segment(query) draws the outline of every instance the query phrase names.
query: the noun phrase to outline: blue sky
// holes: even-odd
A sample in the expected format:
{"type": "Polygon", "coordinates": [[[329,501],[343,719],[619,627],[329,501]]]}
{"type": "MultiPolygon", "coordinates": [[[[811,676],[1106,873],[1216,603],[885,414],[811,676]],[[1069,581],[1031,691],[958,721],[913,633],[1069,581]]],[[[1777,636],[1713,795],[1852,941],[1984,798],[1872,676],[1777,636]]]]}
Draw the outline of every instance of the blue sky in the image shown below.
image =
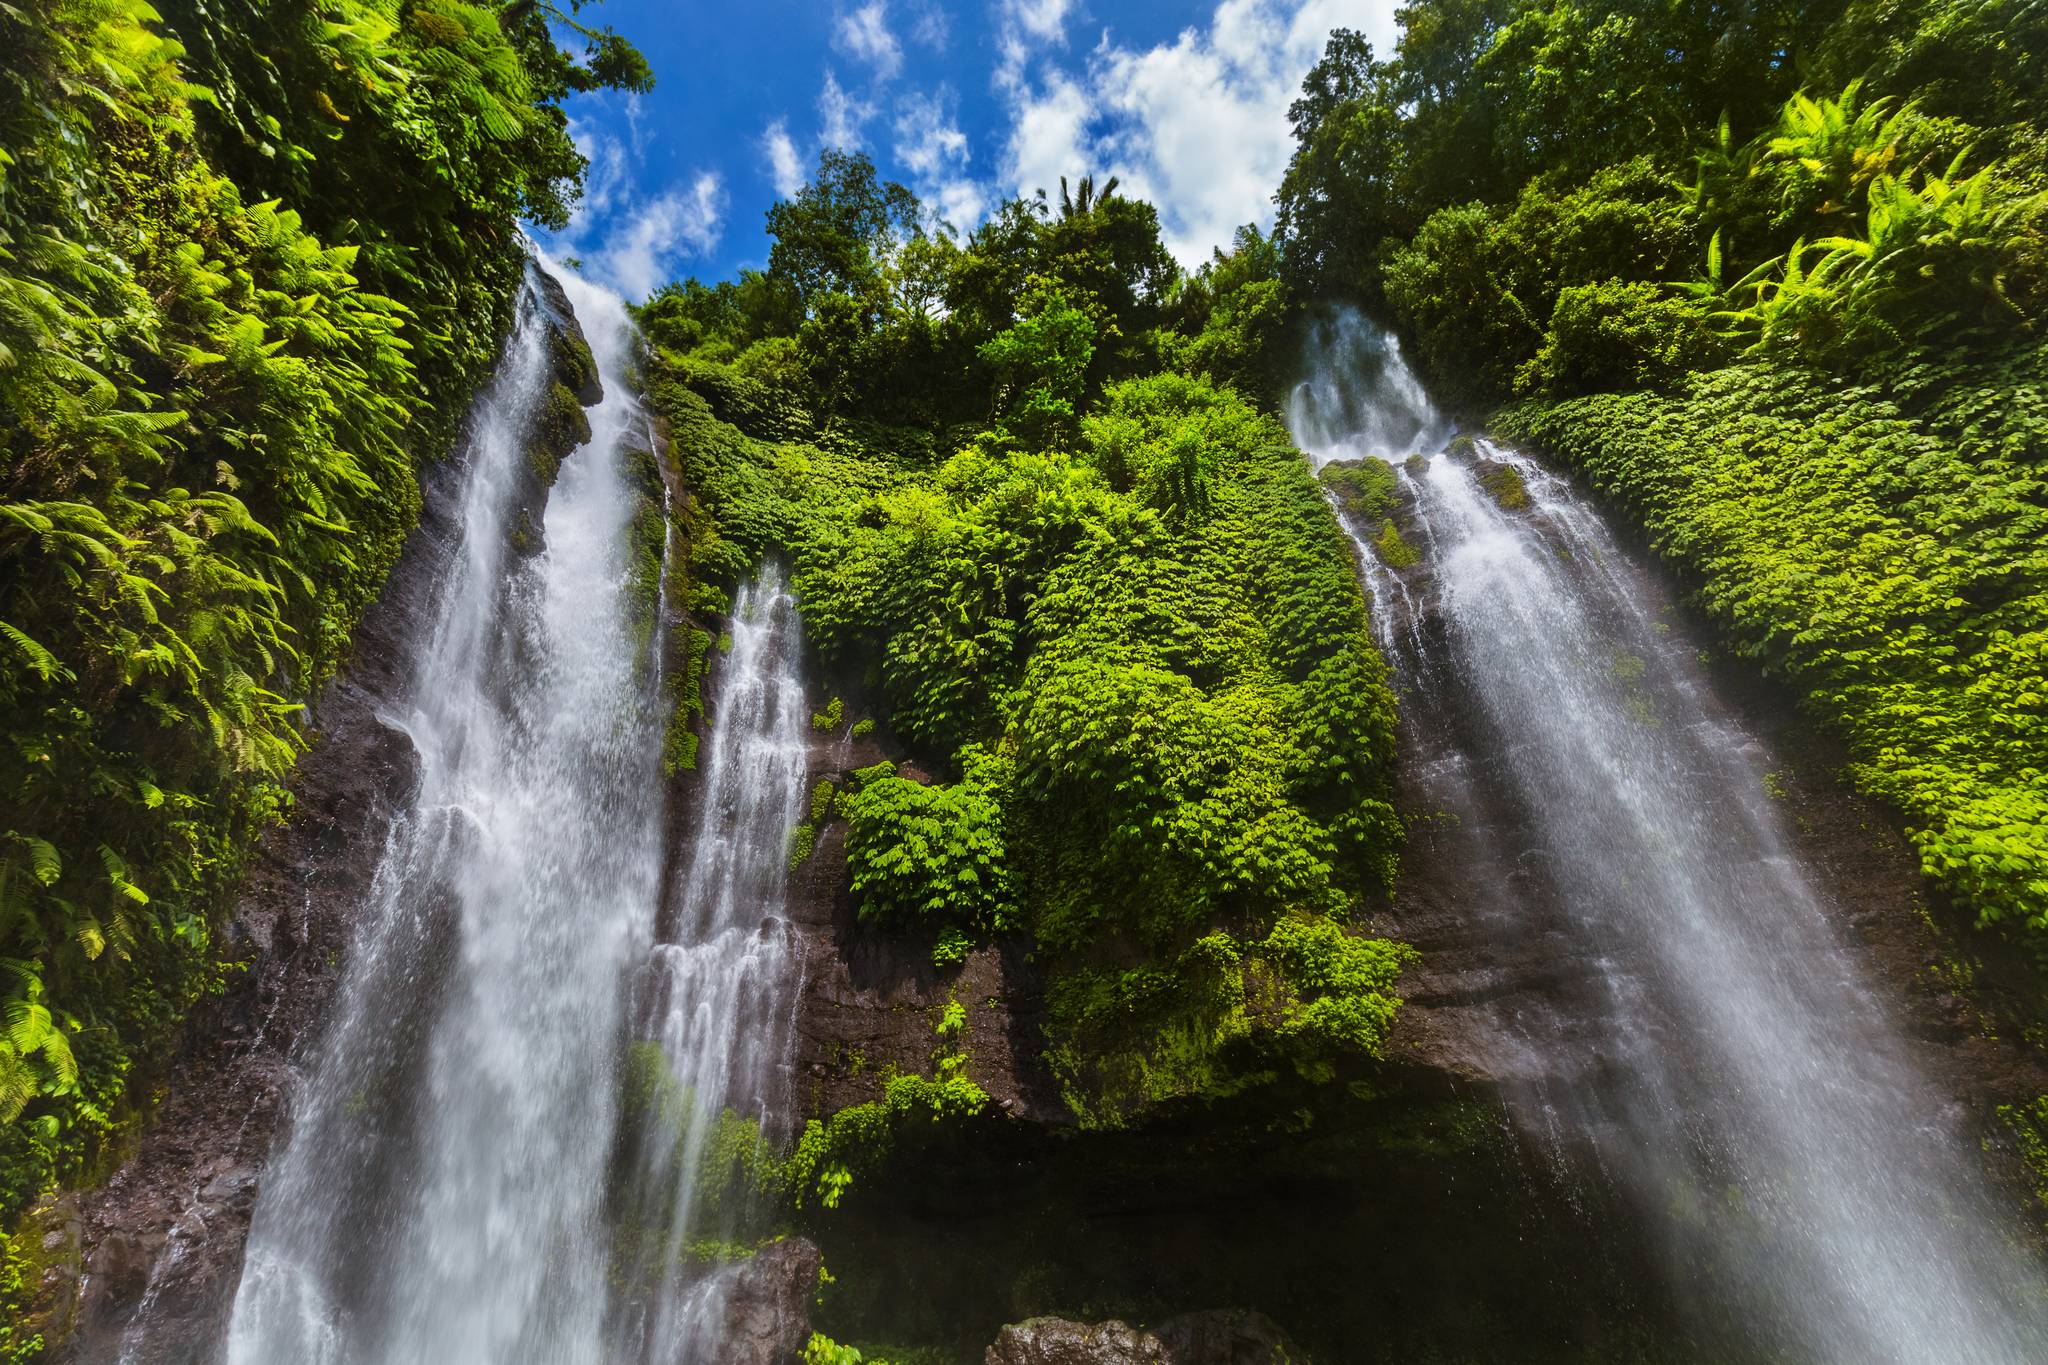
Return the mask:
{"type": "Polygon", "coordinates": [[[1383,49],[1393,37],[1395,0],[955,0],[603,0],[584,17],[612,25],[642,48],[656,71],[657,89],[643,98],[607,93],[571,102],[572,131],[592,162],[586,199],[569,229],[544,241],[553,254],[581,258],[586,273],[637,300],[671,277],[722,278],[766,260],[765,209],[800,184],[824,145],[862,150],[964,233],[1007,197],[1087,172],[1119,175],[1128,193],[1158,204],[1170,248],[1194,266],[1244,222],[1271,223],[1271,197],[1292,146],[1284,113],[1332,27],[1362,28],[1383,49]]]}

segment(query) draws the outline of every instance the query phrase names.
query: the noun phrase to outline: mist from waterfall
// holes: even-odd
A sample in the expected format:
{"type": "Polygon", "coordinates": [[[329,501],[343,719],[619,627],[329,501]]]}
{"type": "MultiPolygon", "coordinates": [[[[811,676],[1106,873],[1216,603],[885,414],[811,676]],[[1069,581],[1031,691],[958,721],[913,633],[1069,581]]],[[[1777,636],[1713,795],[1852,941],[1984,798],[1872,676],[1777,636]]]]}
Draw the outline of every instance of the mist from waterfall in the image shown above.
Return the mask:
{"type": "Polygon", "coordinates": [[[1481,850],[1504,870],[1497,900],[1466,912],[1507,932],[1535,899],[1551,905],[1596,972],[1590,1017],[1497,1020],[1503,1074],[1522,1075],[1517,1122],[1539,1142],[1593,1151],[1600,1177],[1620,1186],[1669,1251],[1673,1289],[1718,1339],[1758,1358],[1853,1362],[2018,1362],[2048,1359],[2042,1277],[2010,1211],[1989,1190],[1961,1117],[1918,1073],[1890,1018],[1894,1006],[1868,984],[1812,874],[1789,843],[1757,742],[1716,702],[1692,641],[1644,606],[1634,558],[1572,485],[1518,452],[1487,442],[1436,455],[1445,429],[1391,341],[1362,342],[1373,325],[1353,313],[1319,324],[1309,374],[1288,408],[1296,439],[1317,463],[1372,454],[1396,460],[1427,439],[1428,462],[1395,465],[1421,566],[1397,575],[1364,549],[1371,532],[1355,526],[1380,640],[1394,664],[1412,730],[1433,726],[1432,692],[1455,690],[1482,714],[1416,741],[1431,756],[1421,778],[1443,810],[1458,811],[1476,784],[1518,811],[1526,847],[1481,850]],[[1528,503],[1511,511],[1481,483],[1481,469],[1512,471],[1528,503]],[[1513,1062],[1517,1051],[1588,1054],[1543,1068],[1513,1062]]]}

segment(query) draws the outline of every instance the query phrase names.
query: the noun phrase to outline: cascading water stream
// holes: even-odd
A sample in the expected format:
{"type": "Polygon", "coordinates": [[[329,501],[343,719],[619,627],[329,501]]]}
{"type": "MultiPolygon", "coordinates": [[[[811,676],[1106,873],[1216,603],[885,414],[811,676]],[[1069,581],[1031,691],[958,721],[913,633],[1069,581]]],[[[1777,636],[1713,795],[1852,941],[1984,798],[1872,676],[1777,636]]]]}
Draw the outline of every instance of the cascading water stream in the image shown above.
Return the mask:
{"type": "Polygon", "coordinates": [[[640,1288],[623,1307],[624,1358],[659,1365],[714,1361],[730,1274],[704,1273],[691,1265],[690,1244],[729,1238],[735,1210],[700,1211],[696,1176],[721,1138],[758,1143],[785,1112],[794,960],[783,912],[791,841],[802,814],[809,730],[799,666],[800,635],[795,602],[776,567],[770,566],[735,599],[729,653],[721,669],[713,723],[702,757],[703,776],[696,832],[673,926],[656,947],[648,974],[645,1031],[658,1049],[658,1080],[648,1122],[631,1143],[631,1183],[621,1216],[642,1233],[628,1282],[640,1288]]]}
{"type": "Polygon", "coordinates": [[[628,618],[626,528],[635,506],[623,473],[624,448],[641,423],[625,374],[629,324],[616,298],[568,281],[606,385],[589,444],[565,461],[547,511],[545,551],[522,563],[507,550],[509,521],[533,423],[551,382],[543,303],[529,289],[497,380],[478,407],[458,514],[460,533],[432,621],[420,638],[409,714],[395,717],[420,753],[420,786],[409,815],[391,831],[371,905],[286,1141],[265,1176],[228,1338],[229,1364],[601,1362],[607,1259],[602,1213],[603,1167],[613,1125],[625,971],[648,941],[660,867],[659,733],[645,659],[628,618]]]}
{"type": "MultiPolygon", "coordinates": [[[[1523,848],[1474,850],[1520,879],[1493,904],[1466,907],[1509,937],[1534,885],[1595,968],[1587,1017],[1499,1020],[1503,1074],[1524,1076],[1518,1119],[1526,1130],[1585,1148],[1659,1230],[1674,1254],[1672,1277],[1717,1338],[1759,1358],[1856,1362],[2020,1362],[2048,1358],[2041,1273],[1974,1165],[1967,1135],[1926,1082],[1830,921],[1830,909],[1784,835],[1755,742],[1717,706],[1692,646],[1644,605],[1640,570],[1572,487],[1522,455],[1483,442],[1470,451],[1396,468],[1423,557],[1413,586],[1362,551],[1382,643],[1392,656],[1431,795],[1452,812],[1471,804],[1475,789],[1518,810],[1523,848]],[[1479,714],[1455,734],[1430,693],[1453,686],[1479,714]],[[1506,1060],[1527,1052],[1580,1055],[1543,1068],[1506,1060]],[[1500,480],[1526,490],[1526,507],[1504,508],[1500,480]]],[[[1328,352],[1289,408],[1297,439],[1319,464],[1369,453],[1397,461],[1416,448],[1383,442],[1392,425],[1434,440],[1442,428],[1389,344],[1354,388],[1344,378],[1357,353],[1328,352]],[[1383,391],[1403,395],[1407,413],[1350,430],[1383,391]]],[[[1321,340],[1369,325],[1355,318],[1321,340]]]]}

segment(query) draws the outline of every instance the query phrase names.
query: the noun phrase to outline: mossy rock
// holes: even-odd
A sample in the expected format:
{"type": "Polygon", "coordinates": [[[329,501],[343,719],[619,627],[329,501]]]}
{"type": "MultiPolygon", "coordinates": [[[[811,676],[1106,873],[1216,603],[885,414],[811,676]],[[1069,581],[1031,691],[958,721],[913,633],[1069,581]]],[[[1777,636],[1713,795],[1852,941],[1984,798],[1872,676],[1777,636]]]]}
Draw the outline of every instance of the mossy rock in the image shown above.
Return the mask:
{"type": "Polygon", "coordinates": [[[1525,481],[1519,470],[1510,465],[1492,462],[1484,462],[1478,473],[1478,483],[1501,510],[1516,512],[1528,509],[1531,504],[1525,481]]]}
{"type": "Polygon", "coordinates": [[[542,488],[552,488],[558,477],[563,455],[541,443],[536,443],[528,449],[526,456],[528,467],[542,488]]]}
{"type": "Polygon", "coordinates": [[[666,502],[666,486],[662,474],[658,457],[649,450],[636,448],[625,452],[624,459],[627,482],[641,495],[658,503],[666,502]]]}
{"type": "Polygon", "coordinates": [[[76,1194],[49,1195],[22,1215],[11,1235],[0,1240],[0,1300],[7,1308],[12,1338],[0,1331],[0,1347],[17,1349],[39,1338],[45,1353],[53,1353],[67,1343],[76,1329],[84,1255],[83,1228],[76,1194]]]}
{"type": "Polygon", "coordinates": [[[1477,456],[1477,445],[1472,437],[1462,435],[1452,438],[1446,448],[1446,453],[1455,458],[1471,458],[1477,456]]]}
{"type": "Polygon", "coordinates": [[[599,369],[587,341],[579,334],[558,327],[549,329],[549,342],[551,366],[555,379],[575,396],[581,406],[591,406],[603,400],[603,388],[599,369]]]}
{"type": "Polygon", "coordinates": [[[1420,452],[1407,457],[1403,467],[1412,478],[1421,478],[1426,474],[1429,467],[1429,458],[1420,452]]]}
{"type": "Polygon", "coordinates": [[[533,516],[526,509],[520,509],[513,518],[508,533],[508,542],[516,554],[527,556],[537,553],[543,546],[543,532],[533,516]]]}
{"type": "Polygon", "coordinates": [[[591,439],[591,428],[583,406],[572,391],[561,383],[551,385],[535,424],[535,445],[529,452],[529,461],[545,486],[552,486],[561,460],[591,439]]]}
{"type": "Polygon", "coordinates": [[[1392,512],[1396,500],[1398,483],[1393,467],[1380,459],[1336,461],[1326,465],[1318,473],[1319,481],[1334,495],[1343,511],[1364,523],[1383,519],[1392,512]]]}
{"type": "Polygon", "coordinates": [[[1404,537],[1396,524],[1390,519],[1384,522],[1379,533],[1372,543],[1375,554],[1387,567],[1398,571],[1412,567],[1420,562],[1420,552],[1404,537]]]}

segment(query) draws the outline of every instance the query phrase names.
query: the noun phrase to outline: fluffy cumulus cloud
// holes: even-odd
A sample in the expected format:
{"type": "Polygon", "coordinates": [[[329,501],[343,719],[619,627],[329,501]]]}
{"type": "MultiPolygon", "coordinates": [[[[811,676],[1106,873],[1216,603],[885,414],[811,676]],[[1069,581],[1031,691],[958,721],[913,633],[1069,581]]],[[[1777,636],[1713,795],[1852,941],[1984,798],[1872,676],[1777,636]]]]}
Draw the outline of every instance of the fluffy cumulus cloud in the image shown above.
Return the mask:
{"type": "Polygon", "coordinates": [[[1067,16],[1073,8],[1073,0],[999,0],[997,45],[1000,58],[994,79],[998,88],[1021,96],[1026,86],[1025,69],[1034,52],[1040,48],[1064,45],[1067,16]]]}
{"type": "Polygon", "coordinates": [[[1221,0],[1204,27],[1187,27],[1170,43],[1142,49],[1125,47],[1105,31],[1075,72],[1062,70],[1051,47],[1064,36],[1065,0],[1004,0],[1027,55],[1012,68],[998,67],[998,85],[1009,90],[1012,120],[1004,167],[1006,178],[1020,194],[1056,186],[1060,175],[1115,174],[1131,194],[1157,203],[1169,247],[1186,264],[1195,266],[1245,222],[1271,223],[1272,199],[1293,148],[1286,111],[1334,27],[1359,28],[1384,49],[1394,38],[1393,0],[1221,0]],[[1027,14],[1044,22],[1041,30],[1028,27],[1027,14]]]}
{"type": "Polygon", "coordinates": [[[1073,6],[1072,0],[1003,0],[1004,15],[1025,35],[1040,41],[1057,41],[1063,37],[1066,19],[1073,6]]]}
{"type": "Polygon", "coordinates": [[[869,0],[869,2],[840,16],[834,30],[833,41],[838,50],[850,57],[870,64],[881,79],[893,77],[902,66],[903,49],[889,25],[886,0],[869,0]]]}
{"type": "Polygon", "coordinates": [[[1098,156],[1090,128],[1098,113],[1094,101],[1078,81],[1055,69],[1046,72],[1038,89],[1018,95],[1006,154],[1005,173],[1015,191],[1028,197],[1039,189],[1054,190],[1062,176],[1073,177],[1093,170],[1098,156]]]}
{"type": "Polygon", "coordinates": [[[965,231],[978,224],[985,210],[987,195],[969,174],[970,150],[968,138],[958,125],[950,92],[943,90],[936,95],[910,94],[900,101],[895,122],[894,159],[914,183],[917,192],[939,219],[965,231]]]}
{"type": "Polygon", "coordinates": [[[762,149],[767,161],[769,174],[778,196],[786,199],[795,195],[805,182],[806,176],[805,162],[788,131],[786,120],[778,119],[767,128],[762,139],[762,149]]]}
{"type": "Polygon", "coordinates": [[[864,126],[877,114],[875,106],[856,97],[841,86],[835,74],[828,70],[818,100],[821,142],[827,146],[854,151],[862,146],[864,126]]]}
{"type": "Polygon", "coordinates": [[[721,177],[715,172],[702,172],[685,188],[669,191],[647,201],[623,221],[613,224],[600,251],[585,261],[586,269],[596,278],[612,286],[629,299],[642,299],[676,275],[678,265],[685,257],[707,255],[717,247],[723,229],[727,198],[721,177]]]}

